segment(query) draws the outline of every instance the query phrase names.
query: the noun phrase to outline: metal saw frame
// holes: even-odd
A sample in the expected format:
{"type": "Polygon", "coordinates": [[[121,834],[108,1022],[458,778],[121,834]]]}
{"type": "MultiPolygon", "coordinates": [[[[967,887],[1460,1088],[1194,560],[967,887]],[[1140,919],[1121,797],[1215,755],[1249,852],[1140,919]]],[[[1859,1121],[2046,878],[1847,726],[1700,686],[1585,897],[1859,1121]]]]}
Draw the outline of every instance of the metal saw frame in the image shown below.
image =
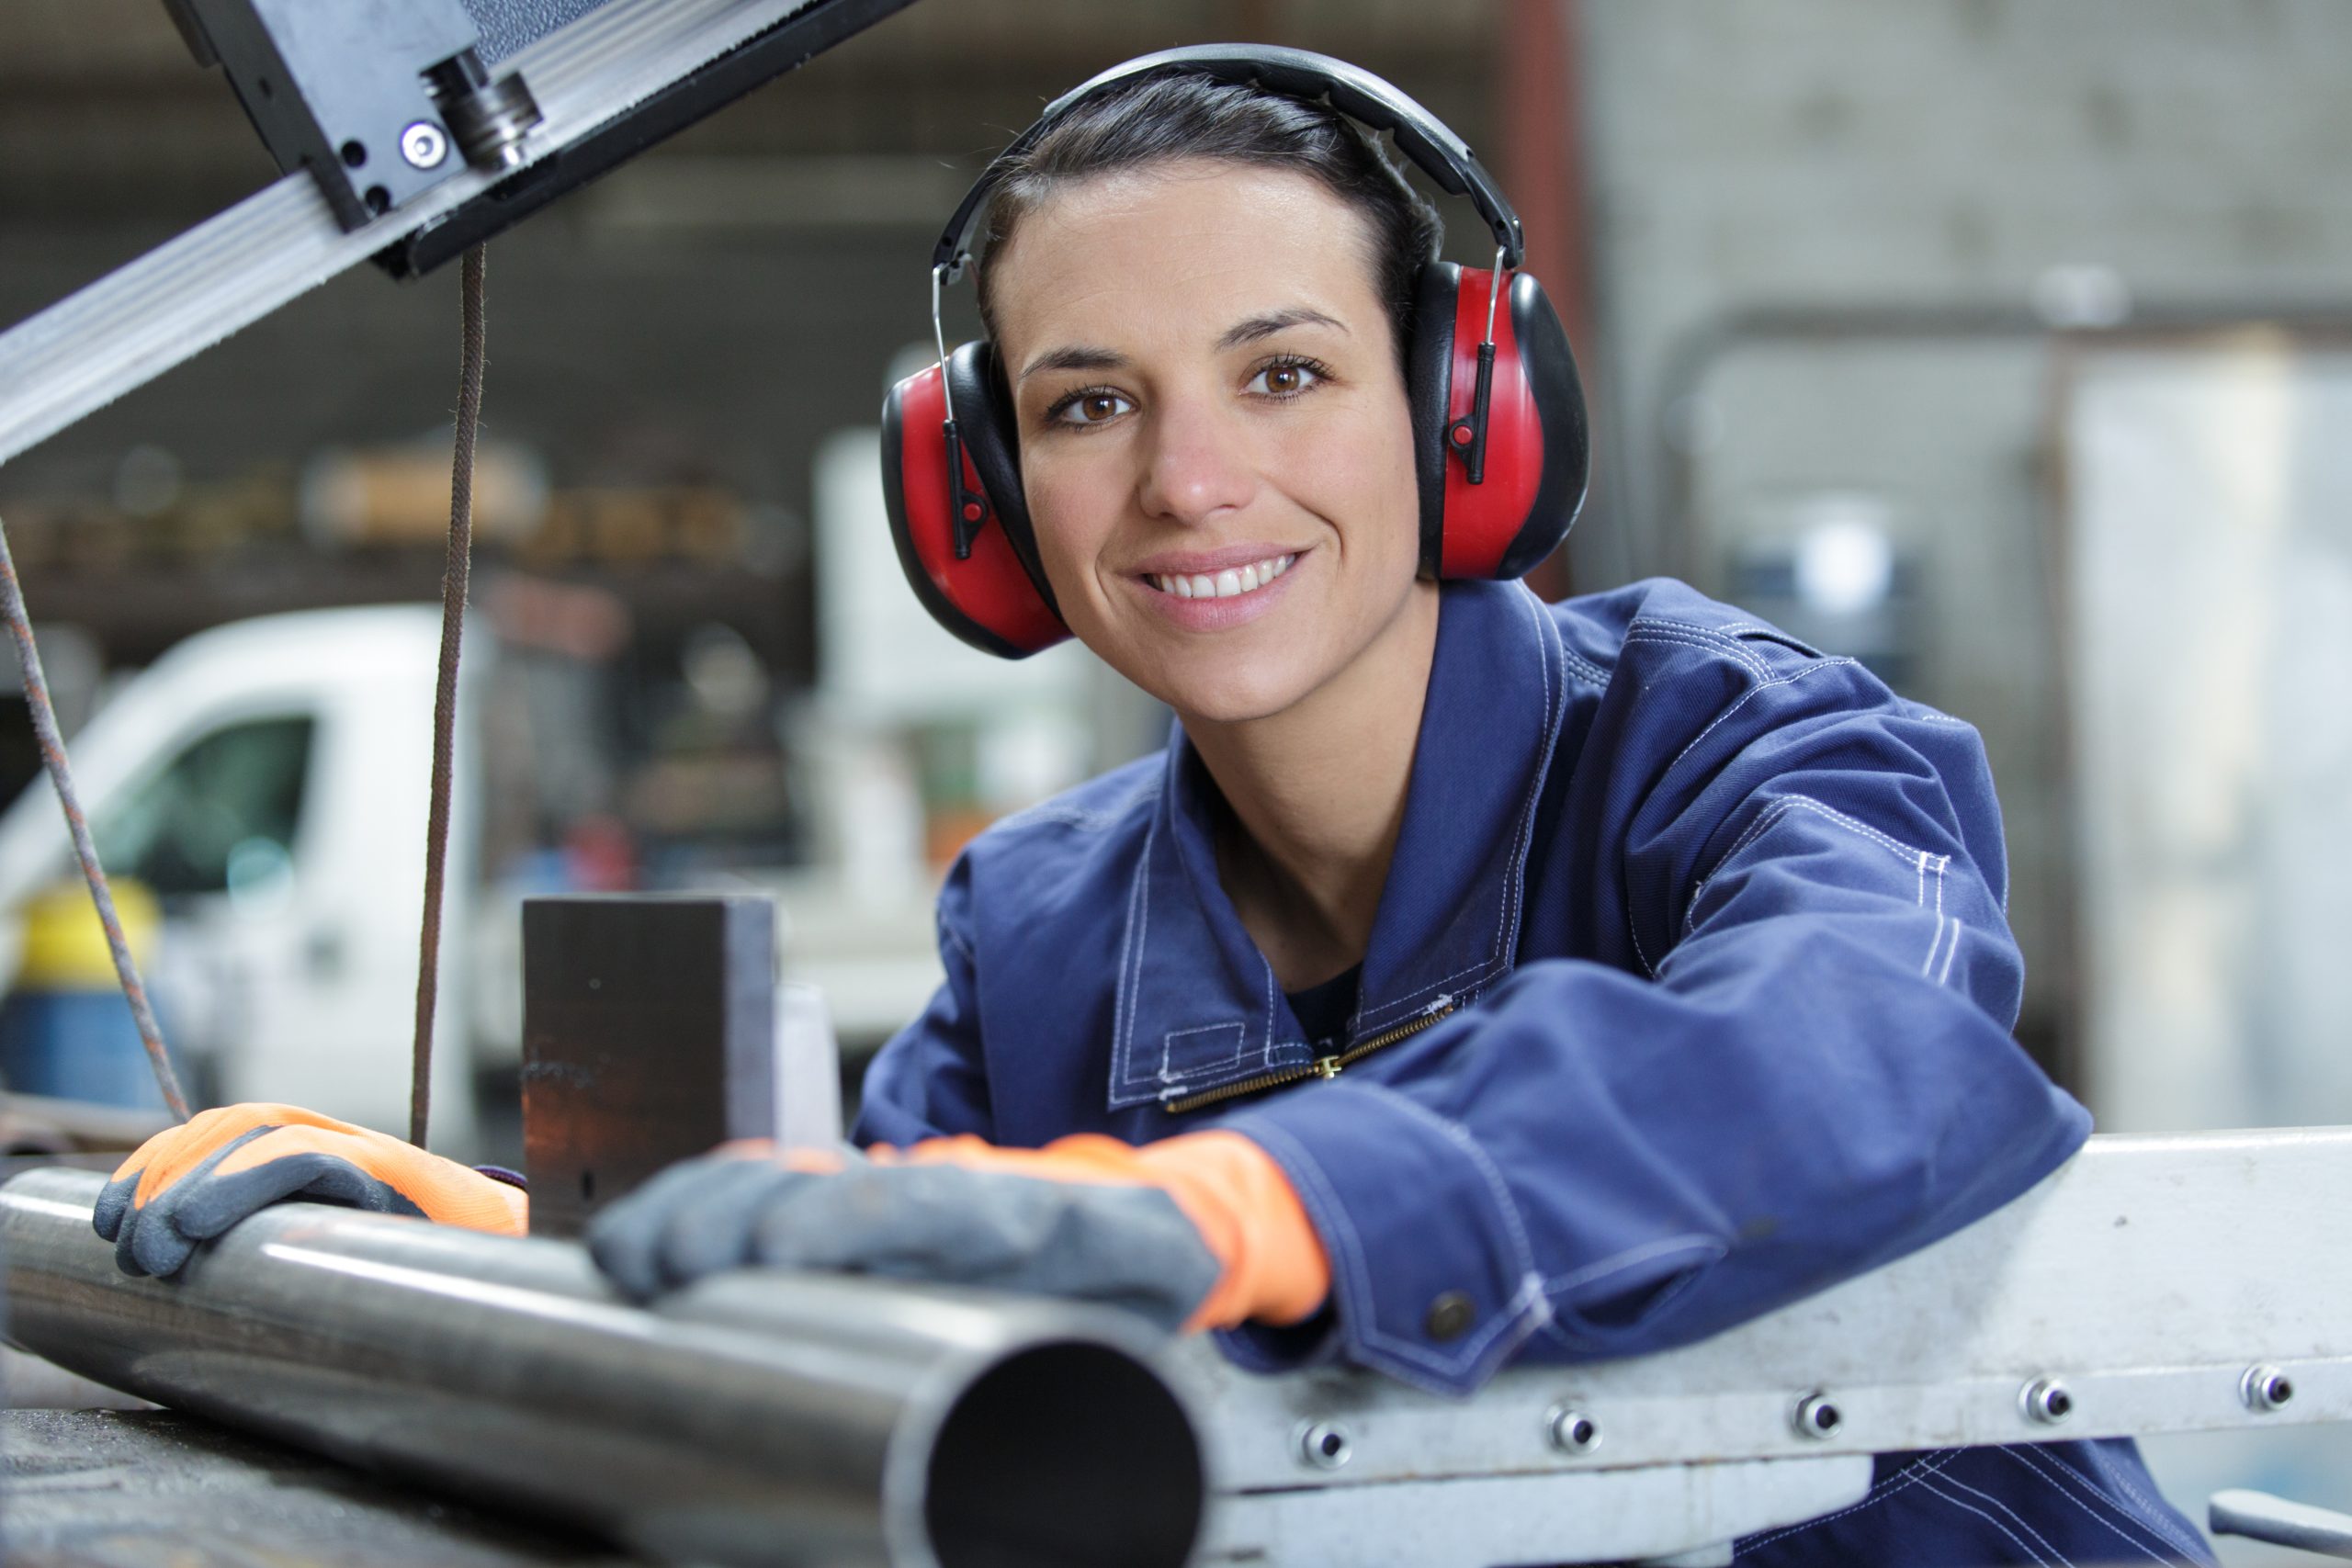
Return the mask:
{"type": "Polygon", "coordinates": [[[738,97],[910,4],[912,0],[614,0],[519,51],[501,67],[527,83],[541,119],[506,150],[507,163],[489,170],[464,166],[351,229],[309,170],[295,173],[0,334],[0,464],[15,457],[357,264],[374,258],[398,277],[419,276],[738,97]]]}

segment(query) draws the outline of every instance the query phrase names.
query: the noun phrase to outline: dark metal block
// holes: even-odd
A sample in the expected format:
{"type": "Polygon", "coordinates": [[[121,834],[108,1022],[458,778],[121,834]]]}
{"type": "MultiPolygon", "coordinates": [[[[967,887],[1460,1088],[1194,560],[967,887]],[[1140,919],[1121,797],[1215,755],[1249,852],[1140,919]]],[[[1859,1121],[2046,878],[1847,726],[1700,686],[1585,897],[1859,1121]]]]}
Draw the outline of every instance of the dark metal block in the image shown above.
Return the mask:
{"type": "MultiPolygon", "coordinates": [[[[379,264],[398,279],[420,277],[688,126],[913,3],[910,0],[813,0],[764,33],[687,75],[499,184],[443,220],[407,236],[378,255],[379,264]]],[[[485,38],[508,20],[492,15],[501,5],[532,6],[534,0],[468,0],[483,24],[485,38]]],[[[580,0],[535,0],[550,17],[580,0]]],[[[539,26],[548,17],[535,17],[525,25],[539,26]]]]}
{"type": "Polygon", "coordinates": [[[524,905],[524,1128],[533,1235],[575,1236],[594,1212],[667,1166],[731,1138],[775,1136],[776,1132],[775,914],[764,897],[586,896],[529,899],[524,905]]]}
{"type": "Polygon", "coordinates": [[[473,18],[459,0],[165,0],[198,62],[221,64],[253,123],[282,170],[309,169],[345,230],[357,228],[466,167],[466,160],[455,152],[428,74],[471,57],[478,35],[473,18]],[[418,127],[424,150],[439,138],[439,155],[404,156],[403,142],[418,127]]]}

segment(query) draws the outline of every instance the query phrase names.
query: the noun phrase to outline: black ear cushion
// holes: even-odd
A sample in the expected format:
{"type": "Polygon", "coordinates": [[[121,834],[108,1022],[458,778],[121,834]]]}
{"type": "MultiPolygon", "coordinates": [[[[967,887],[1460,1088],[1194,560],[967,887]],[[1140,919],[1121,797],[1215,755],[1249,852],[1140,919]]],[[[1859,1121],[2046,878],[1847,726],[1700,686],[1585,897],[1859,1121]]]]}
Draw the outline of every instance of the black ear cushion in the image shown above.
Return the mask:
{"type": "Polygon", "coordinates": [[[1435,578],[1441,566],[1448,454],[1443,432],[1450,406],[1454,328],[1460,284],[1460,267],[1447,261],[1430,261],[1423,265],[1417,280],[1406,364],[1419,507],[1421,574],[1435,578]]]}
{"type": "Polygon", "coordinates": [[[1514,579],[1533,569],[1565,540],[1589,493],[1589,436],[1587,409],[1567,334],[1540,283],[1523,271],[1514,276],[1508,291],[1508,303],[1520,364],[1532,389],[1543,429],[1543,468],[1538,491],[1524,525],[1504,552],[1496,575],[1514,579]]]}
{"type": "Polygon", "coordinates": [[[946,363],[946,380],[959,434],[999,522],[1033,584],[1058,617],[1059,610],[1039,557],[1021,481],[1016,423],[1010,394],[990,343],[984,339],[967,343],[953,351],[946,363]]]}

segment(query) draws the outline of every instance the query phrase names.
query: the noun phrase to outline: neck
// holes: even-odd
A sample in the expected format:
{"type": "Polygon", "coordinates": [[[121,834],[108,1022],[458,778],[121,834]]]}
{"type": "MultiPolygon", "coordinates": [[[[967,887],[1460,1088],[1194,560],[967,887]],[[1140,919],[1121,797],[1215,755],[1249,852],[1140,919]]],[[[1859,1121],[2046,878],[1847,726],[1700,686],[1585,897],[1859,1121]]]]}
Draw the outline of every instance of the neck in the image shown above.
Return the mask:
{"type": "Polygon", "coordinates": [[[1440,594],[1434,583],[1417,582],[1401,612],[1359,656],[1330,680],[1279,714],[1237,723],[1184,719],[1186,731],[1231,811],[1217,835],[1218,874],[1238,915],[1287,991],[1320,982],[1363,960],[1401,825],[1435,645],[1440,594]]]}

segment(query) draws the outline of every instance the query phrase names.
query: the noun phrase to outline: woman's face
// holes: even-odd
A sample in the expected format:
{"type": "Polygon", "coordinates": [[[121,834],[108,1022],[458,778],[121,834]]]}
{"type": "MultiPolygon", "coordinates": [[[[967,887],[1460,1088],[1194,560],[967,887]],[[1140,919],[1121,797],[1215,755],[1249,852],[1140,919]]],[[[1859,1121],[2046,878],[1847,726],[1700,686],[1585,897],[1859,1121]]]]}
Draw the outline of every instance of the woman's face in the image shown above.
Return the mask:
{"type": "Polygon", "coordinates": [[[1024,490],[1047,577],[1073,633],[1123,674],[1189,718],[1238,722],[1284,711],[1410,625],[1418,560],[1418,508],[1409,410],[1387,315],[1377,294],[1367,224],[1306,175],[1229,164],[1187,162],[1081,181],[1051,195],[1024,218],[990,279],[1001,352],[1016,406],[1024,490]]]}

